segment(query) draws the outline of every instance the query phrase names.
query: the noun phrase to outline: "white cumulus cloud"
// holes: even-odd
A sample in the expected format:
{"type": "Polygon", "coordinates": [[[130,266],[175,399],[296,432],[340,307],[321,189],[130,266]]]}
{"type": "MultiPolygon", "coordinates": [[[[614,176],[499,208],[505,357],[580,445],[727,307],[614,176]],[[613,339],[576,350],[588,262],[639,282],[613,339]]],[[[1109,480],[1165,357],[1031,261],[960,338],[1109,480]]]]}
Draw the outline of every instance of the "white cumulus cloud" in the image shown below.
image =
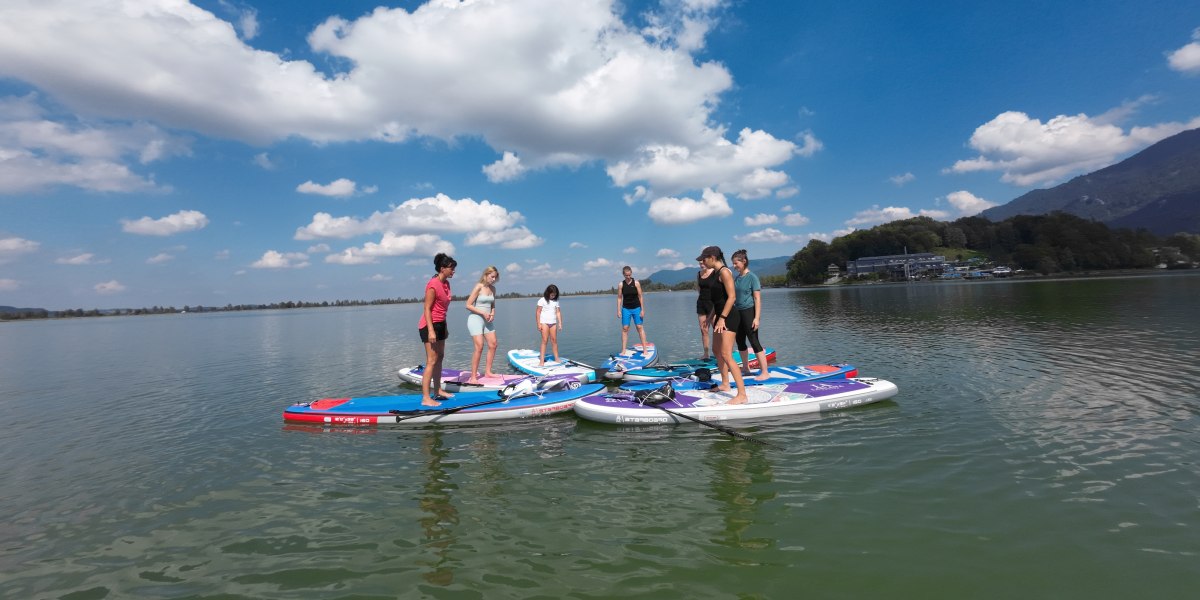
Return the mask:
{"type": "Polygon", "coordinates": [[[591,270],[603,268],[608,268],[614,266],[614,263],[604,258],[597,258],[597,259],[586,261],[583,266],[587,270],[591,270]]]}
{"type": "Polygon", "coordinates": [[[774,243],[802,245],[811,239],[812,235],[792,235],[786,234],[777,229],[768,227],[762,230],[740,235],[735,235],[734,240],[740,243],[774,243]]]}
{"type": "Polygon", "coordinates": [[[679,252],[675,250],[671,249],[664,248],[660,249],[656,252],[656,257],[661,258],[676,258],[680,256],[679,252]]]}
{"type": "Polygon", "coordinates": [[[944,211],[923,209],[915,213],[909,208],[890,206],[882,208],[875,204],[869,209],[857,212],[855,216],[845,222],[849,226],[875,225],[922,216],[926,216],[935,219],[945,219],[950,215],[944,211]]]}
{"type": "Polygon", "coordinates": [[[1195,75],[1200,74],[1200,28],[1193,30],[1192,39],[1193,41],[1175,50],[1168,55],[1168,63],[1171,69],[1190,75],[1195,75]]]}
{"type": "Polygon", "coordinates": [[[92,191],[111,192],[152,191],[161,190],[150,177],[136,174],[126,163],[148,164],[170,156],[189,154],[185,141],[167,134],[157,127],[144,123],[120,124],[83,122],[78,121],[60,122],[46,118],[36,96],[31,94],[23,97],[0,97],[0,193],[17,193],[34,191],[56,186],[70,186],[92,191]]]}
{"type": "Polygon", "coordinates": [[[655,194],[673,194],[688,190],[709,188],[746,199],[761,198],[786,185],[790,180],[785,173],[769,169],[787,161],[797,153],[797,146],[789,141],[779,139],[764,131],[755,131],[744,128],[735,143],[721,138],[706,146],[693,147],[665,144],[644,146],[636,159],[619,161],[609,166],[607,171],[611,179],[619,186],[627,186],[639,181],[646,181],[655,194]]]}
{"type": "Polygon", "coordinates": [[[792,227],[798,227],[806,225],[810,222],[810,218],[798,213],[790,213],[785,215],[783,221],[784,225],[792,227]]]}
{"type": "Polygon", "coordinates": [[[503,248],[510,249],[524,249],[539,246],[544,243],[544,239],[532,233],[528,228],[521,226],[498,231],[481,231],[467,237],[466,242],[467,246],[484,245],[498,245],[503,248]]]}
{"type": "Polygon", "coordinates": [[[812,131],[807,131],[799,136],[802,143],[800,147],[795,150],[796,154],[806,157],[810,157],[824,148],[823,143],[813,135],[812,131]]]}
{"type": "Polygon", "coordinates": [[[271,158],[267,152],[263,152],[255,155],[252,160],[253,164],[254,164],[265,170],[271,171],[277,169],[279,165],[271,158]]]}
{"type": "Polygon", "coordinates": [[[97,259],[93,253],[84,253],[73,256],[67,257],[61,257],[55,260],[55,264],[74,265],[82,265],[105,264],[111,261],[107,259],[97,259]]]}
{"type": "Polygon", "coordinates": [[[516,226],[525,220],[521,214],[485,200],[478,202],[468,198],[455,200],[443,194],[431,197],[409,200],[385,212],[377,211],[365,219],[346,216],[337,218],[326,212],[316,213],[309,225],[297,229],[294,240],[312,240],[322,238],[336,238],[345,239],[375,233],[440,233],[499,232],[516,226]]]}
{"type": "Polygon", "coordinates": [[[345,265],[374,264],[382,257],[404,256],[416,254],[433,255],[440,253],[452,254],[455,248],[452,244],[433,234],[401,235],[386,231],[378,243],[369,241],[360,248],[348,248],[340,253],[327,255],[324,262],[345,265]]]}
{"type": "Polygon", "coordinates": [[[305,194],[314,194],[335,197],[348,197],[354,195],[357,191],[357,185],[354,181],[344,178],[339,178],[328,184],[318,184],[310,180],[303,183],[297,186],[296,191],[305,194]]]}
{"type": "Polygon", "coordinates": [[[744,217],[743,221],[745,226],[750,227],[757,227],[777,223],[779,220],[778,216],[773,214],[759,213],[750,217],[744,217]]]}
{"type": "MultiPolygon", "coordinates": [[[[701,54],[725,3],[716,1],[674,1],[636,12],[613,0],[430,1],[411,7],[381,7],[353,19],[332,15],[309,31],[303,53],[254,47],[261,26],[255,9],[217,3],[223,19],[200,5],[178,0],[43,0],[0,3],[0,76],[37,87],[75,111],[107,119],[150,122],[171,131],[182,130],[258,144],[298,137],[316,142],[473,138],[520,161],[501,159],[484,171],[494,181],[515,177],[526,170],[599,161],[618,167],[620,181],[649,181],[655,197],[708,187],[745,198],[766,192],[786,177],[773,169],[793,155],[810,156],[821,144],[807,132],[799,145],[759,131],[728,141],[725,126],[711,118],[734,81],[726,66],[701,54]],[[663,149],[683,148],[691,158],[659,163],[654,157],[663,149]],[[646,21],[645,27],[628,24],[625,17],[646,21]]],[[[140,179],[127,173],[125,186],[140,179]]]]}
{"type": "Polygon", "coordinates": [[[703,219],[728,216],[733,213],[724,194],[705,188],[700,201],[689,198],[681,198],[667,197],[659,198],[651,202],[648,214],[654,222],[662,224],[679,224],[688,223],[703,219]]]}
{"type": "Polygon", "coordinates": [[[126,286],[115,280],[112,280],[100,283],[93,286],[94,291],[102,295],[109,295],[119,293],[126,290],[126,286]]]}
{"type": "Polygon", "coordinates": [[[163,264],[174,260],[175,256],[168,253],[160,253],[146,260],[146,264],[163,264]]]}
{"type": "Polygon", "coordinates": [[[968,191],[960,190],[947,195],[946,199],[957,211],[959,217],[973,216],[989,208],[996,206],[998,204],[976,196],[968,191]]]}
{"type": "Polygon", "coordinates": [[[10,237],[8,238],[0,238],[0,264],[10,262],[19,256],[37,251],[40,246],[39,242],[17,237],[10,237]]]}
{"type": "Polygon", "coordinates": [[[1200,116],[1187,123],[1165,123],[1147,127],[1133,127],[1127,132],[1112,122],[1114,115],[1125,116],[1133,109],[1128,105],[1094,118],[1083,114],[1057,116],[1044,123],[1021,112],[1011,111],[1003,113],[977,128],[968,142],[980,154],[975,158],[957,161],[948,171],[961,173],[977,171],[1001,171],[1003,181],[1023,186],[1047,184],[1062,180],[1071,175],[1096,170],[1114,163],[1120,156],[1145,147],[1164,138],[1200,125],[1200,116]]]}
{"type": "Polygon", "coordinates": [[[577,275],[563,268],[555,269],[548,263],[541,263],[530,267],[526,272],[519,274],[519,278],[528,281],[544,282],[548,280],[553,280],[567,278],[576,276],[577,275]]]}
{"type": "Polygon", "coordinates": [[[503,153],[502,158],[494,163],[485,166],[481,169],[485,174],[488,180],[494,183],[515,180],[525,173],[526,169],[521,163],[520,159],[513,152],[507,151],[503,153]]]}
{"type": "Polygon", "coordinates": [[[261,258],[250,265],[252,268],[263,269],[282,269],[303,268],[309,266],[308,257],[306,254],[298,252],[283,253],[273,250],[269,250],[263,254],[261,258]]]}
{"type": "Polygon", "coordinates": [[[121,219],[123,232],[140,235],[167,236],[180,233],[202,229],[208,225],[209,221],[206,215],[198,211],[192,210],[186,210],[157,219],[146,216],[136,220],[121,219]]]}
{"type": "Polygon", "coordinates": [[[892,183],[898,187],[902,187],[904,185],[916,179],[915,175],[910,172],[907,172],[903,174],[890,177],[889,179],[892,183]]]}
{"type": "Polygon", "coordinates": [[[241,9],[237,17],[237,26],[242,38],[246,40],[251,40],[257,36],[259,29],[259,24],[257,18],[257,11],[251,8],[241,9]]]}

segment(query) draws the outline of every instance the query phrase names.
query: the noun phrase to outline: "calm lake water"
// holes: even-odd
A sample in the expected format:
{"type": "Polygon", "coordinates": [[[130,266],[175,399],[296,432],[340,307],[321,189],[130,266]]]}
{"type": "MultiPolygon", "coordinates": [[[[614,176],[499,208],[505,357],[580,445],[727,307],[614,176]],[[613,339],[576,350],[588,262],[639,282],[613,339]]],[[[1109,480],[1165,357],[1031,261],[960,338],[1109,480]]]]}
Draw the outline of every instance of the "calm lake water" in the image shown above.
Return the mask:
{"type": "MultiPolygon", "coordinates": [[[[763,340],[777,349],[780,363],[851,362],[901,388],[895,400],[827,415],[734,425],[777,446],[750,445],[699,425],[626,428],[582,422],[570,414],[516,424],[335,430],[283,425],[285,405],[324,397],[404,394],[394,371],[424,359],[415,335],[417,305],[20,322],[0,325],[0,403],[6,416],[0,449],[0,598],[862,598],[1170,598],[1193,597],[1200,577],[1200,275],[1085,280],[928,284],[766,291],[763,340]]],[[[562,355],[597,362],[620,345],[614,298],[565,297],[562,355]]],[[[649,294],[647,328],[668,359],[696,356],[699,350],[692,293],[649,294]]],[[[535,345],[534,300],[501,300],[497,309],[501,350],[535,345]]],[[[465,366],[471,354],[461,303],[453,304],[448,366],[465,366]]]]}

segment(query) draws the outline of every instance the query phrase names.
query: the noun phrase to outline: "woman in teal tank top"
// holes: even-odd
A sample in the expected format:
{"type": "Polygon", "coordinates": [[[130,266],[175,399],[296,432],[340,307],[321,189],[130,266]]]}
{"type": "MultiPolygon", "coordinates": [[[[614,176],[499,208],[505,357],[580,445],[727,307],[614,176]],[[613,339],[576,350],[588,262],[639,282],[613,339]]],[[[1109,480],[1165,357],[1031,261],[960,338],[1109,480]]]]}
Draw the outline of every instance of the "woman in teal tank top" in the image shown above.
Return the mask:
{"type": "Polygon", "coordinates": [[[499,278],[498,268],[489,265],[483,272],[479,281],[474,287],[466,302],[466,307],[470,314],[467,320],[467,329],[472,338],[474,346],[471,367],[471,374],[467,383],[478,384],[479,366],[485,340],[488,346],[486,365],[483,377],[495,377],[492,368],[497,347],[494,323],[495,310],[494,305],[496,291],[494,285],[499,278]]]}

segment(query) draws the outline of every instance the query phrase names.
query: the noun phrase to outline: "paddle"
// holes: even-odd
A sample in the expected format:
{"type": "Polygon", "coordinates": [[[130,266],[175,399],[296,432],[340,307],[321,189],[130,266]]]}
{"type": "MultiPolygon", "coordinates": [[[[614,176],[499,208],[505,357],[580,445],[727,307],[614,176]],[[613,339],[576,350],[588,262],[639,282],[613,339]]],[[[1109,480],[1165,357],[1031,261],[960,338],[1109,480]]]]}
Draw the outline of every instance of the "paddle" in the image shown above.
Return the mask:
{"type": "MultiPolygon", "coordinates": [[[[404,416],[397,416],[396,422],[423,416],[436,415],[446,415],[466,409],[498,403],[502,403],[509,400],[554,391],[561,387],[569,387],[567,380],[560,378],[550,378],[552,387],[545,389],[540,389],[536,386],[547,378],[543,377],[528,377],[513,383],[497,392],[498,398],[450,408],[434,410],[423,410],[404,416]],[[530,389],[520,389],[516,387],[518,383],[526,383],[532,383],[534,387],[530,389]],[[504,393],[511,388],[513,390],[508,394],[504,393]]],[[[413,411],[403,411],[394,409],[389,411],[390,414],[399,415],[413,411]]]]}
{"type": "MultiPolygon", "coordinates": [[[[650,393],[639,399],[643,405],[648,404],[665,412],[671,415],[713,428],[736,438],[771,447],[776,447],[775,445],[741,433],[730,428],[713,423],[665,408],[661,404],[674,399],[664,393],[660,393],[661,388],[650,393]]],[[[671,394],[673,396],[673,387],[671,394]]]]}
{"type": "Polygon", "coordinates": [[[561,363],[565,366],[576,366],[594,371],[598,379],[605,377],[607,370],[605,369],[600,369],[584,363],[568,359],[564,359],[561,363]]]}
{"type": "MultiPolygon", "coordinates": [[[[492,404],[505,402],[510,399],[507,397],[501,397],[494,399],[445,409],[433,410],[424,410],[405,416],[397,416],[396,423],[406,420],[423,416],[436,415],[445,415],[470,408],[492,404]]],[[[394,409],[389,411],[390,414],[401,415],[409,411],[403,411],[394,409]]]]}
{"type": "Polygon", "coordinates": [[[584,368],[594,370],[598,370],[594,367],[577,361],[567,359],[561,362],[565,365],[576,366],[584,368]]]}
{"type": "Polygon", "coordinates": [[[773,444],[741,433],[729,428],[706,421],[681,413],[667,409],[659,405],[652,405],[661,410],[675,416],[692,421],[696,423],[710,427],[737,438],[766,446],[777,447],[773,444]]]}

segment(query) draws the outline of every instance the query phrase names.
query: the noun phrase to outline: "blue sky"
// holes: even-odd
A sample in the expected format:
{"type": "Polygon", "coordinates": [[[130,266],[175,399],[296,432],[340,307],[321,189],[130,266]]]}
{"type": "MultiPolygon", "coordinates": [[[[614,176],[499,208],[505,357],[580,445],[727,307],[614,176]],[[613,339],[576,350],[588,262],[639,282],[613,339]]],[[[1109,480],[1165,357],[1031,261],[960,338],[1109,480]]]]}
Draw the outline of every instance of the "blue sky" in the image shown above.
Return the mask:
{"type": "Polygon", "coordinates": [[[206,305],[418,296],[438,251],[449,251],[460,263],[453,289],[464,294],[487,264],[501,269],[500,291],[601,289],[616,284],[626,263],[642,277],[658,269],[687,267],[703,245],[748,249],[751,258],[790,255],[810,241],[921,214],[948,221],[1114,163],[1169,135],[1200,125],[1200,7],[1194,2],[822,2],[534,0],[392,2],[9,0],[0,5],[0,305],[70,308],[206,305]]]}

